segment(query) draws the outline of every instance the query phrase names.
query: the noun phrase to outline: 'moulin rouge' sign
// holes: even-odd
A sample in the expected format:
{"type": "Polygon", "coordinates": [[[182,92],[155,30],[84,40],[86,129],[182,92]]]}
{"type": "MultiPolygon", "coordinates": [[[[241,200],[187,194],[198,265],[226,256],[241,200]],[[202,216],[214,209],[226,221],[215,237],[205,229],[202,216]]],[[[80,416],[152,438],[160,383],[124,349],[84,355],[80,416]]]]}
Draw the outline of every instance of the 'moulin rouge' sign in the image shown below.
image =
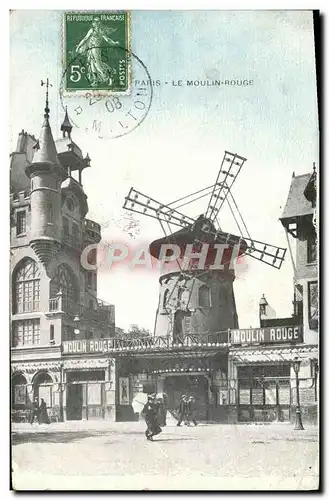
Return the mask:
{"type": "Polygon", "coordinates": [[[303,326],[292,326],[286,327],[282,327],[251,329],[230,330],[230,340],[231,344],[264,344],[279,343],[299,343],[303,342],[303,326]]]}

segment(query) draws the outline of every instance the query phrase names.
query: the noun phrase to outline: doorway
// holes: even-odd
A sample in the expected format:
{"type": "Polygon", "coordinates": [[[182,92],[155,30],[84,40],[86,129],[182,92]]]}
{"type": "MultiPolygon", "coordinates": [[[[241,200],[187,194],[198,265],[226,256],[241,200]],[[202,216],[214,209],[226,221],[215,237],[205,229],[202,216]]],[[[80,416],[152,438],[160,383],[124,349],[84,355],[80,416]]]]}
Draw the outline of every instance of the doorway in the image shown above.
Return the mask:
{"type": "Polygon", "coordinates": [[[195,397],[195,415],[197,420],[208,420],[208,379],[202,375],[180,375],[178,376],[170,376],[165,379],[164,384],[164,391],[168,397],[168,409],[174,411],[178,409],[181,398],[183,394],[195,397]]]}
{"type": "Polygon", "coordinates": [[[66,409],[66,420],[82,420],[83,395],[83,384],[68,384],[67,388],[66,409]]]}

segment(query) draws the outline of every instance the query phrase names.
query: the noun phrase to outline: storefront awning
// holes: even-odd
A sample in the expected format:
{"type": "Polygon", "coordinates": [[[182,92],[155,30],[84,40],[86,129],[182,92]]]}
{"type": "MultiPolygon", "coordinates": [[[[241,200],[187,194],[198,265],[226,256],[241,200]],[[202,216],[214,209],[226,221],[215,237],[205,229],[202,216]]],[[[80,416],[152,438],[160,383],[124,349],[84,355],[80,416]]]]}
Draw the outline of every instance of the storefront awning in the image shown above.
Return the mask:
{"type": "Polygon", "coordinates": [[[318,346],[302,346],[300,347],[265,348],[249,349],[236,349],[229,352],[229,358],[234,361],[240,363],[248,364],[276,362],[291,362],[296,358],[305,359],[311,356],[318,357],[318,346]]]}

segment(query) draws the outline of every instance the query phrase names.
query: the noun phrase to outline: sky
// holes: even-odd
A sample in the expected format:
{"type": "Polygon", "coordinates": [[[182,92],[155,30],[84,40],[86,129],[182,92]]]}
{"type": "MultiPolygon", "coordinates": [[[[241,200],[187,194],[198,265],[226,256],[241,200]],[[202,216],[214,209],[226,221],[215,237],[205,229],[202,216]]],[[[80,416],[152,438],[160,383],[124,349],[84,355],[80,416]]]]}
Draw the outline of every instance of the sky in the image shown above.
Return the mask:
{"type": "MultiPolygon", "coordinates": [[[[153,80],[160,80],[161,84],[153,89],[153,98],[149,112],[142,124],[129,134],[116,139],[102,139],[82,129],[73,129],[72,138],[91,159],[91,168],[83,172],[83,185],[88,196],[89,212],[87,217],[102,223],[104,241],[126,241],[132,246],[162,237],[162,229],[157,221],[136,214],[133,218],[136,228],[134,237],[127,235],[128,215],[121,208],[131,186],[161,202],[166,203],[214,183],[225,150],[244,156],[247,160],[234,186],[234,195],[253,238],[287,248],[284,230],[279,220],[287,197],[293,171],[297,175],[310,172],[314,161],[318,164],[318,120],[312,18],[311,11],[134,11],[131,15],[131,44],[133,52],[144,62],[153,80]],[[178,87],[171,84],[172,80],[212,80],[217,79],[251,79],[254,84],[244,87],[178,87]]],[[[43,119],[44,91],[40,86],[40,80],[49,77],[53,85],[50,92],[51,125],[55,139],[60,133],[60,126],[63,116],[59,95],[62,67],[62,11],[13,11],[11,15],[10,80],[10,117],[11,151],[15,148],[18,133],[22,128],[38,137],[43,119]]],[[[129,270],[123,266],[115,270],[101,269],[98,281],[98,297],[116,305],[116,325],[125,329],[134,323],[153,331],[159,286],[159,272],[129,270]]],[[[258,327],[258,303],[263,292],[279,317],[291,316],[293,295],[293,270],[288,252],[280,271],[249,258],[244,272],[237,275],[234,287],[240,328],[258,327]]],[[[238,231],[229,215],[223,212],[219,217],[223,230],[238,231]]],[[[185,210],[189,216],[198,216],[206,207],[207,199],[185,210]]]]}

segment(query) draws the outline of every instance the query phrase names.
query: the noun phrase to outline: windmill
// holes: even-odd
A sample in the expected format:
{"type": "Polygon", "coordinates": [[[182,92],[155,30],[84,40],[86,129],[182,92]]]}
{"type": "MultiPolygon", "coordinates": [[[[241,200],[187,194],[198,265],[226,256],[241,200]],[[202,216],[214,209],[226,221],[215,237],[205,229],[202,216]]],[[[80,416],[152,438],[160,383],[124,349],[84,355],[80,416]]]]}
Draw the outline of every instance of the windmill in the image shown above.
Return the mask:
{"type": "Polygon", "coordinates": [[[275,268],[280,269],[287,250],[252,238],[232,193],[232,188],[246,160],[243,156],[225,151],[215,183],[165,205],[131,187],[124,203],[123,208],[158,220],[164,233],[164,237],[151,243],[150,254],[158,260],[161,256],[160,250],[163,243],[178,245],[182,252],[177,258],[178,270],[168,272],[160,277],[160,292],[155,331],[155,335],[177,335],[194,332],[207,334],[238,327],[238,323],[233,288],[235,275],[231,265],[232,257],[249,256],[275,268]],[[239,231],[239,236],[222,231],[218,221],[218,216],[225,203],[228,206],[239,231]],[[196,265],[192,255],[186,267],[181,265],[181,258],[188,246],[194,252],[198,252],[203,244],[209,245],[205,264],[202,270],[196,265]],[[197,218],[190,217],[181,212],[179,208],[209,196],[209,200],[205,212],[197,218]],[[226,245],[222,255],[222,268],[217,270],[211,269],[216,253],[216,245],[226,245]],[[174,231],[178,226],[182,229],[174,231]]]}

